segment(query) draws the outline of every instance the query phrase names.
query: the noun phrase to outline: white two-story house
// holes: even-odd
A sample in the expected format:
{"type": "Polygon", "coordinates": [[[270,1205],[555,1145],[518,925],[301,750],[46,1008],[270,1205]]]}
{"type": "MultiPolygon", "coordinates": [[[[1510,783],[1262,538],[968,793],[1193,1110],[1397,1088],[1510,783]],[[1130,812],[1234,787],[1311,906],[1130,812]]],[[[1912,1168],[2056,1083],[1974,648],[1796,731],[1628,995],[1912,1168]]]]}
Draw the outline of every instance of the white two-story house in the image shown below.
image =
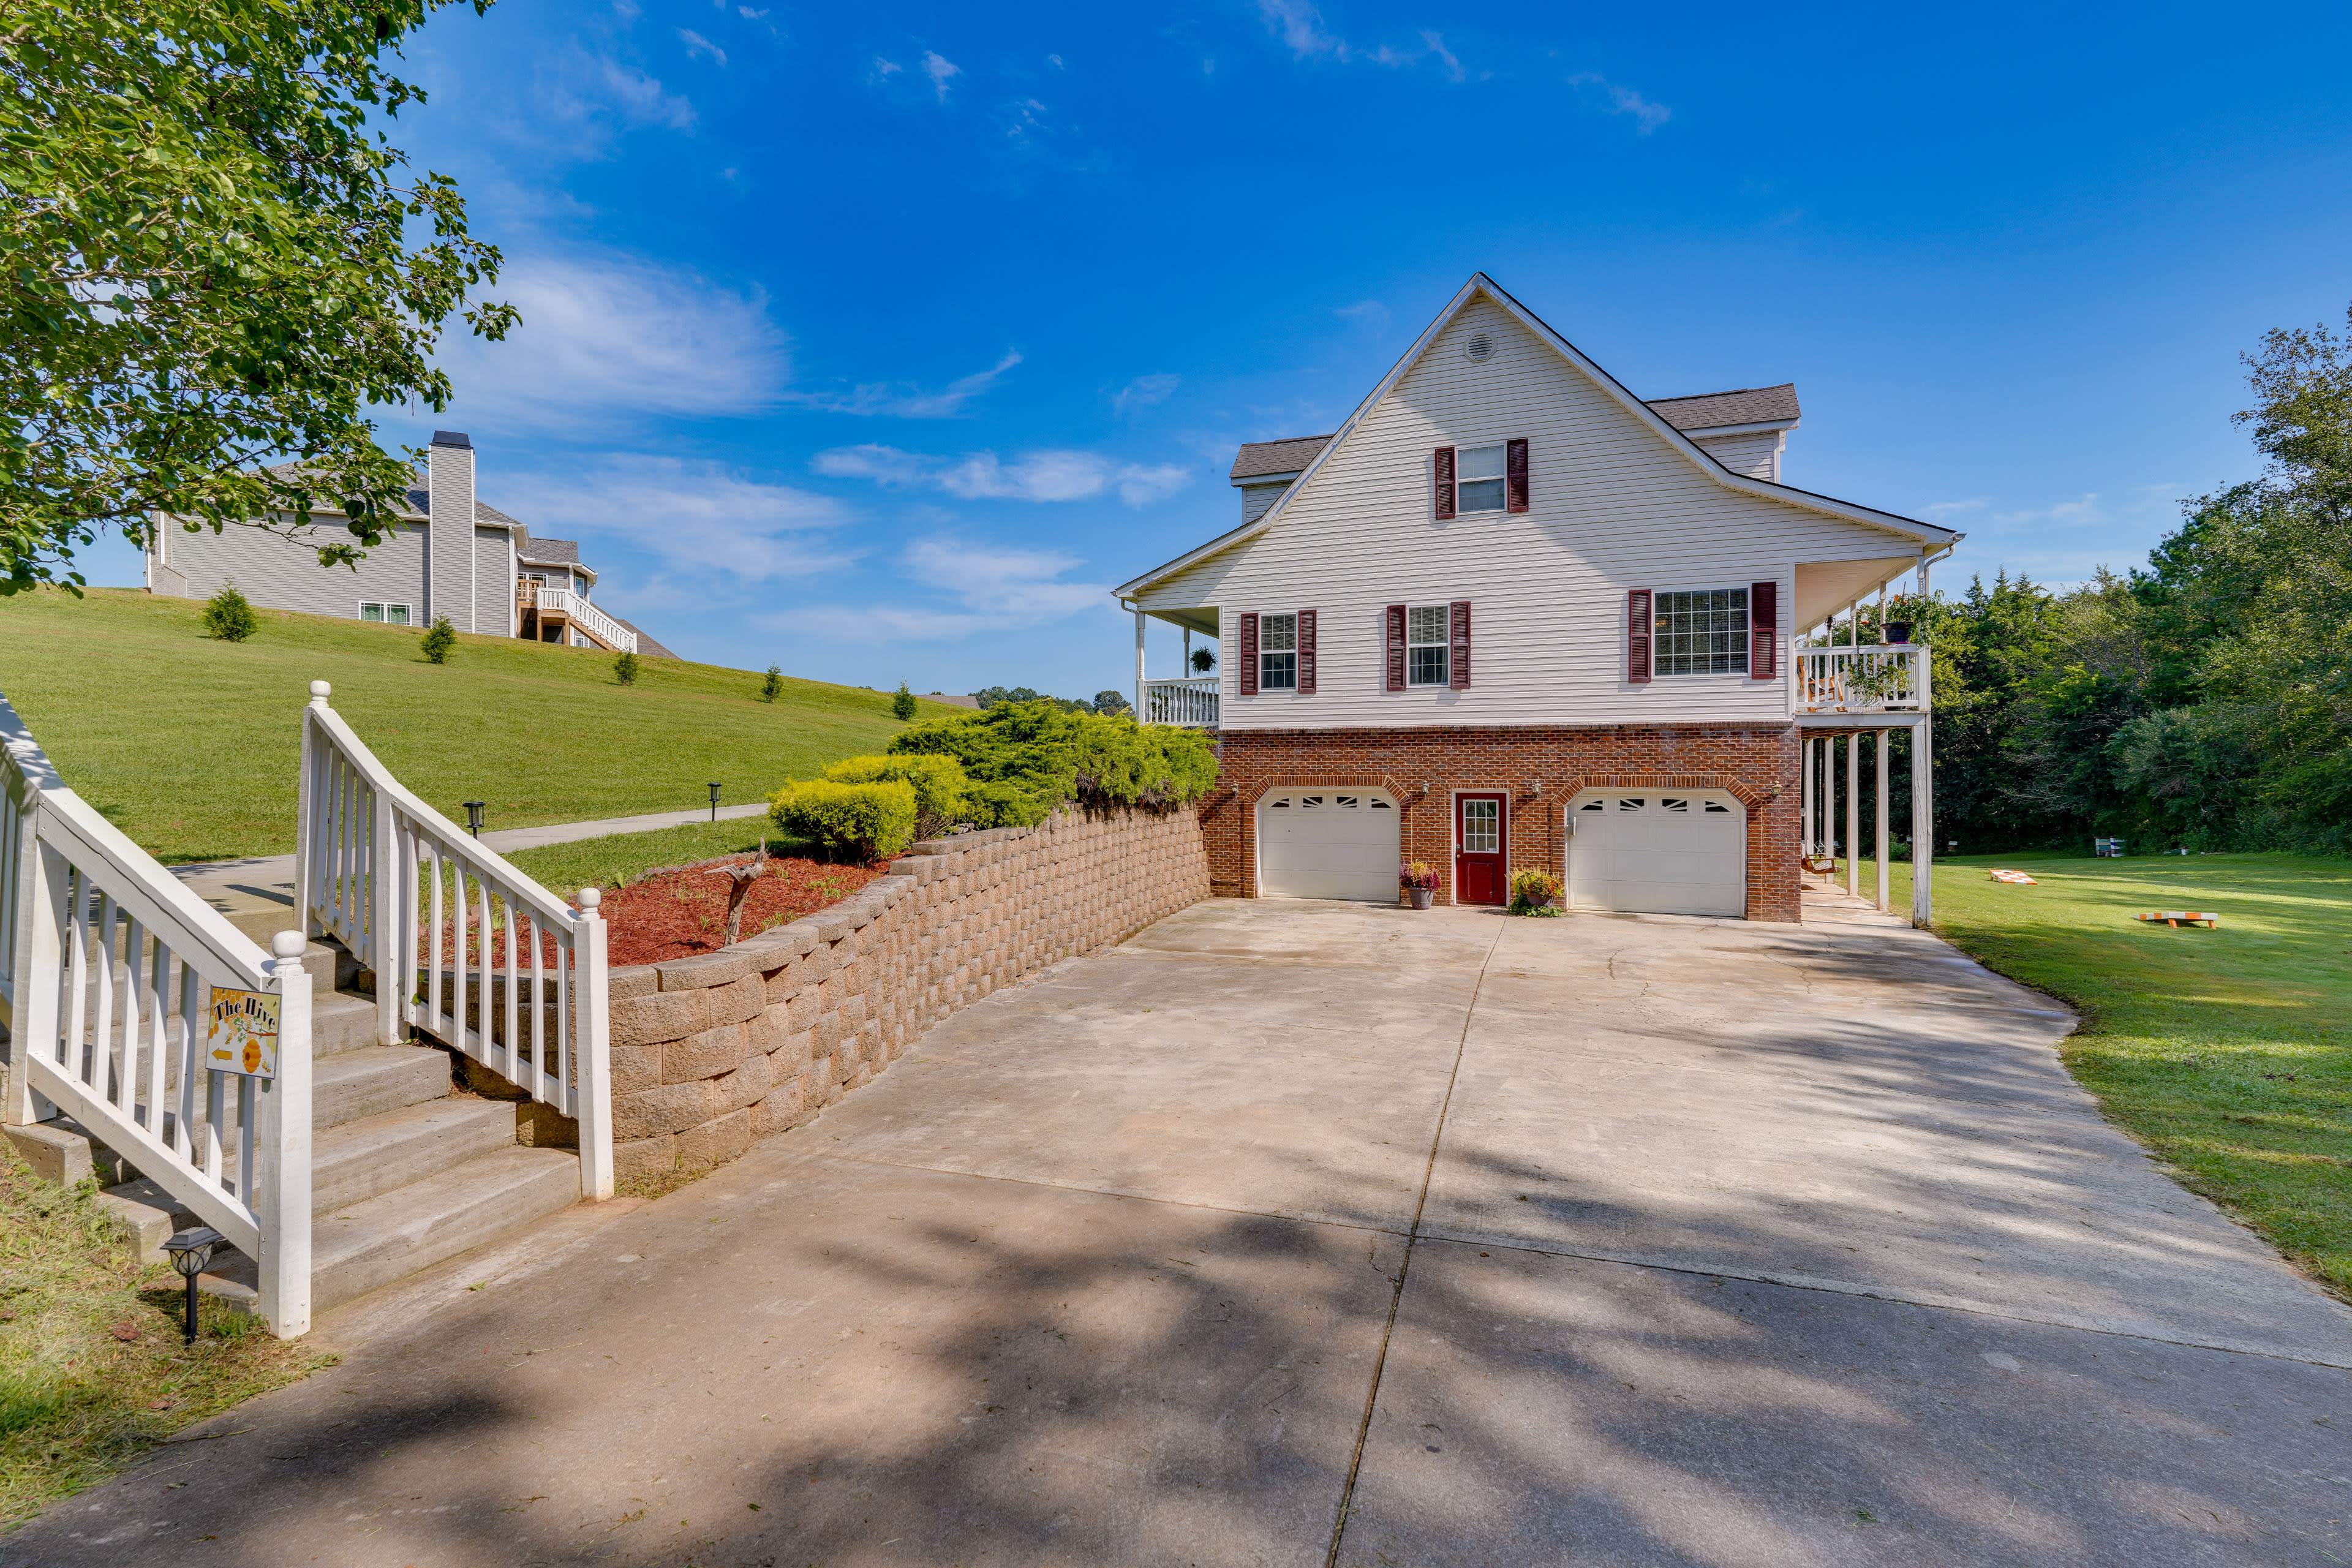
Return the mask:
{"type": "MultiPolygon", "coordinates": [[[[1883,803],[1889,731],[1909,731],[1917,919],[1927,912],[1928,698],[1924,647],[1853,643],[1858,605],[1912,576],[1924,595],[1928,563],[1959,542],[1953,531],[1783,484],[1781,455],[1800,413],[1792,385],[1643,402],[1482,274],[1474,276],[1334,435],[1244,446],[1234,469],[1243,524],[1115,590],[1137,617],[1137,710],[1145,720],[1210,726],[1221,757],[1221,789],[1203,812],[1215,891],[1226,895],[1396,900],[1400,859],[1432,862],[1452,902],[1502,904],[1512,869],[1538,866],[1564,875],[1570,908],[1799,919],[1801,857],[1814,846],[1854,841],[1830,814],[1841,739],[1850,815],[1862,734],[1873,734],[1883,803]],[[1149,680],[1142,662],[1148,617],[1217,638],[1225,656],[1216,677],[1149,680]]],[[[1890,812],[1878,812],[1882,868],[1890,812]]]]}
{"type": "Polygon", "coordinates": [[[675,658],[635,626],[591,602],[598,576],[572,541],[533,537],[526,524],[480,500],[475,493],[476,450],[465,432],[436,431],[428,453],[428,468],[387,535],[355,568],[320,566],[315,553],[320,544],[350,542],[341,512],[323,509],[312,513],[318,521],[297,528],[287,516],[276,531],[256,528],[188,531],[160,516],[146,553],[146,586],[156,594],[207,599],[232,581],[254,605],[396,626],[426,626],[446,616],[456,630],[675,658]]]}

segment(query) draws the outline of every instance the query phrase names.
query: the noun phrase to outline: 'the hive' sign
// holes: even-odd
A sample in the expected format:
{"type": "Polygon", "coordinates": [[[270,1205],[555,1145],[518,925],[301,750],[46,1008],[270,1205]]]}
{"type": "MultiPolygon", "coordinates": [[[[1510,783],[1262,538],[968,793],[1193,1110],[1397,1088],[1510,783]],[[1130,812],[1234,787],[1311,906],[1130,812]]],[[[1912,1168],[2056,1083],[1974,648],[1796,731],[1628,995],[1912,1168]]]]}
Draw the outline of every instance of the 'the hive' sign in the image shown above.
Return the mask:
{"type": "Polygon", "coordinates": [[[280,997],[273,994],[215,986],[211,988],[206,1066],[211,1069],[242,1074],[258,1079],[274,1079],[278,1058],[280,997]]]}

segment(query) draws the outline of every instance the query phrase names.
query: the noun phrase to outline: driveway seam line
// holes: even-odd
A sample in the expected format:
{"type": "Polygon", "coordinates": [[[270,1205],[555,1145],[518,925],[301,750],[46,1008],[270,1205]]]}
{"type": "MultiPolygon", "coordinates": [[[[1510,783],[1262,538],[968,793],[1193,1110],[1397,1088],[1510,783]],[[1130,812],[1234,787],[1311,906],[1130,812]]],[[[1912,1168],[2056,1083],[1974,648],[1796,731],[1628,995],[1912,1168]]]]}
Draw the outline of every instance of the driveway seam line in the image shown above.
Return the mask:
{"type": "Polygon", "coordinates": [[[1549,1248],[1525,1244],[1433,1232],[1425,1237],[1433,1243],[1510,1251],[1540,1257],[1600,1262],[1620,1267],[1694,1277],[1739,1280],[1783,1289],[1907,1306],[1925,1310],[1949,1311],[1990,1319],[2155,1343],[2334,1369],[2352,1368],[2352,1361],[2327,1361],[2229,1342],[2180,1339],[2053,1317],[2038,1317],[2006,1311],[1954,1299],[1932,1299],[1923,1294],[1895,1295],[1827,1282],[1730,1269],[1636,1259],[1618,1255],[1549,1248]]]}
{"type": "Polygon", "coordinates": [[[1326,1568],[1336,1568],[1382,1377],[1425,1206],[1442,1146],[1442,1140],[1484,981],[1507,924],[1498,921],[1495,937],[1481,963],[1464,1012],[1454,1058],[1441,1105],[1422,1182],[1370,1376],[1364,1408],[1327,1552],[1326,1568]]]}

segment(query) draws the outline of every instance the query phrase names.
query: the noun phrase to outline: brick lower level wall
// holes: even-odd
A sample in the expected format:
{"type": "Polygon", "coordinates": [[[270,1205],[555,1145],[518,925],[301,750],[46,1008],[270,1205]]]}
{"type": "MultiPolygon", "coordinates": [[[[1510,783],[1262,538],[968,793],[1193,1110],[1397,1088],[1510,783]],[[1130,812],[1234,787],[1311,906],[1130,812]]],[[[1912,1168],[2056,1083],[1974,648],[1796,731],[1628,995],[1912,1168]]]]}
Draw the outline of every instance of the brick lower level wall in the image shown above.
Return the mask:
{"type": "Polygon", "coordinates": [[[1220,788],[1200,809],[1214,895],[1254,897],[1256,888],[1255,830],[1257,802],[1269,791],[1288,787],[1379,787],[1399,800],[1402,858],[1428,861],[1440,869],[1440,900],[1452,900],[1452,791],[1489,789],[1509,796],[1508,864],[1558,868],[1564,864],[1563,807],[1585,787],[1725,790],[1747,806],[1747,919],[1795,922],[1800,917],[1798,742],[1793,725],[1693,724],[1686,725],[1224,731],[1219,735],[1220,788]]]}
{"type": "Polygon", "coordinates": [[[919,844],[879,878],[844,902],[707,955],[613,971],[611,1037],[616,1169],[622,1176],[734,1159],[756,1138],[791,1127],[877,1074],[922,1032],[1024,973],[1062,957],[1115,942],[1209,895],[1209,866],[1194,813],[1062,814],[1035,827],[993,830],[919,844]]]}

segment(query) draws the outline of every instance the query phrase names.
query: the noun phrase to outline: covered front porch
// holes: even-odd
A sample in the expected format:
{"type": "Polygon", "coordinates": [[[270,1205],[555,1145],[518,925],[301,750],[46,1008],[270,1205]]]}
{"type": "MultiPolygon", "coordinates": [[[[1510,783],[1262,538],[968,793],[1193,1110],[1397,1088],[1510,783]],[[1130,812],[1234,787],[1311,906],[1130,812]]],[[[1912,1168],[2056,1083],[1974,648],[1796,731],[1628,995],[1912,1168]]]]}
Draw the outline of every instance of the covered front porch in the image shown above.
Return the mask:
{"type": "Polygon", "coordinates": [[[1135,608],[1135,710],[1139,722],[1213,729],[1219,723],[1221,677],[1213,673],[1220,626],[1218,607],[1213,605],[1183,608],[1135,608]],[[1175,678],[1151,679],[1147,669],[1147,636],[1150,621],[1156,619],[1181,631],[1180,674],[1175,678]],[[1196,669],[1194,660],[1205,652],[1210,668],[1196,669]]]}

